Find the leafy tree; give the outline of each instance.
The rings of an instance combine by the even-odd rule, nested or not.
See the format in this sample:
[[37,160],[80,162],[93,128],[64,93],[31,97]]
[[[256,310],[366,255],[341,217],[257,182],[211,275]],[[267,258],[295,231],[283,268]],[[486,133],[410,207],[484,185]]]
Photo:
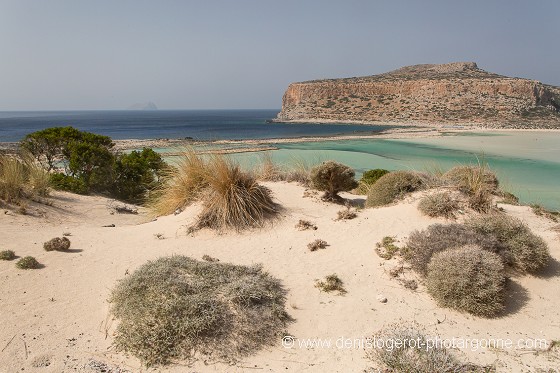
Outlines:
[[341,197],[337,194],[342,191],[348,191],[357,187],[357,183],[354,178],[355,174],[353,169],[343,164],[332,161],[327,161],[311,169],[311,180],[314,188],[325,192],[323,198],[323,199],[333,201],[340,201]]

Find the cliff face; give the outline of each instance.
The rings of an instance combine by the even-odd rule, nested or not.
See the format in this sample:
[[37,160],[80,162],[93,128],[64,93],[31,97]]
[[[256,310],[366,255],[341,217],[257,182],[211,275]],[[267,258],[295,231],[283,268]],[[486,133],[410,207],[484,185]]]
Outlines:
[[282,110],[278,116],[278,121],[352,121],[420,124],[449,123],[474,124],[491,127],[526,128],[560,128],[560,88],[543,84],[533,80],[506,77],[480,70],[474,62],[437,65],[418,65],[406,67],[384,74],[366,77],[320,80],[290,84],[283,97]]

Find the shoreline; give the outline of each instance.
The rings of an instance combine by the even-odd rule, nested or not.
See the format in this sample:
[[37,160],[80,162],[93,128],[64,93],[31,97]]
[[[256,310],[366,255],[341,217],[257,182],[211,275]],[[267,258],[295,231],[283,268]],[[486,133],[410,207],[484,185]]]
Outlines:
[[[345,134],[320,136],[310,136],[279,138],[248,139],[230,140],[225,139],[219,140],[173,139],[114,139],[114,150],[121,151],[139,150],[145,147],[156,148],[167,148],[212,145],[250,145],[246,147],[213,150],[208,152],[237,153],[255,152],[277,150],[278,148],[270,145],[277,144],[312,142],[370,139],[409,139],[438,137],[451,134],[474,133],[489,133],[556,132],[560,132],[560,129],[542,128],[544,129],[493,128],[470,126],[460,127],[449,127],[441,124],[436,127],[429,127],[416,125],[396,128],[390,128],[377,132],[352,135]],[[0,152],[12,153],[18,150],[18,142],[0,142]],[[373,123],[351,123],[356,124],[372,125]],[[375,125],[393,125],[387,123]],[[321,123],[330,123],[324,121]]]

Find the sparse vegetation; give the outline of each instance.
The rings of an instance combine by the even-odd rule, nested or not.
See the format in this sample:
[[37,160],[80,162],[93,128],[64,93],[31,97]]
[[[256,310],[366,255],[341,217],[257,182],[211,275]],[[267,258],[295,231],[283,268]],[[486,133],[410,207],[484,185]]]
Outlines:
[[304,220],[300,219],[298,223],[295,227],[296,229],[300,231],[307,230],[316,230],[318,229],[316,225],[306,220]]
[[356,210],[351,208],[352,207],[348,206],[346,208],[337,212],[337,218],[334,220],[350,220],[356,218],[357,216]]
[[455,217],[455,213],[459,208],[459,204],[457,200],[448,192],[438,192],[438,193],[426,195],[420,201],[418,205],[418,209],[424,214],[431,217],[444,217],[449,219]]
[[117,350],[131,353],[148,366],[168,363],[172,360],[188,360],[198,353],[208,360],[233,362],[277,341],[290,319],[285,310],[286,292],[279,281],[263,271],[260,266],[249,267],[222,263],[197,261],[184,256],[163,257],[147,263],[119,282],[110,295],[111,312],[120,321],[116,329],[114,343]]
[[69,249],[71,244],[70,240],[66,237],[56,237],[48,241],[43,244],[43,247],[45,251],[65,251]]
[[505,253],[507,253],[506,262],[521,271],[532,272],[537,272],[546,266],[549,262],[550,256],[547,244],[543,239],[533,234],[527,225],[520,220],[502,213],[493,213],[495,214],[481,215],[468,220],[464,223],[475,231],[482,234],[495,236]]
[[332,274],[325,277],[325,280],[317,280],[315,285],[320,291],[327,292],[331,292],[336,291],[340,295],[345,294],[346,291],[343,285],[343,281],[335,274]]
[[491,317],[496,315],[504,309],[505,291],[505,270],[501,259],[498,255],[479,248],[475,246],[465,246],[460,248],[444,251],[434,254],[428,265],[426,283],[428,292],[432,295],[439,305],[470,313],[478,316]]
[[543,205],[536,204],[532,204],[531,206],[533,213],[539,216],[542,216],[547,218],[554,222],[558,222],[560,218],[560,211],[555,211],[549,210],[542,206]]
[[328,246],[327,242],[321,239],[317,239],[307,245],[308,249],[311,251],[316,251],[320,249],[324,249]]
[[[476,372],[490,372],[495,371],[491,368],[483,367],[479,367],[469,364],[462,364],[446,349],[440,345],[427,347],[429,343],[425,334],[420,326],[416,324],[409,324],[395,323],[386,326],[374,335],[372,340],[377,341],[383,341],[383,348],[378,348],[375,346],[367,351],[367,358],[377,365],[376,368],[380,369],[384,372],[392,372],[397,373],[404,372],[427,373]],[[397,340],[403,343],[396,344]]]
[[20,259],[16,262],[16,266],[21,269],[38,269],[40,266],[39,262],[33,257],[31,256],[27,256]]
[[468,245],[474,245],[488,251],[504,254],[500,252],[501,246],[498,240],[492,235],[482,232],[476,232],[461,224],[434,224],[422,231],[415,231],[411,233],[406,244],[406,250],[404,250],[404,257],[411,265],[413,269],[421,275],[425,276],[427,272],[427,267],[433,255],[446,250],[453,249]]
[[402,197],[406,194],[418,190],[423,185],[422,178],[416,173],[408,171],[394,171],[396,172],[391,172],[379,178],[369,189],[366,202],[366,207],[377,207],[389,204]]
[[385,236],[382,241],[377,243],[375,250],[378,255],[382,258],[387,260],[392,259],[395,254],[400,250],[398,246],[395,245],[396,239],[390,236]]
[[10,250],[3,250],[1,251],[0,252],[0,260],[10,261],[16,258],[14,251]]
[[315,167],[311,171],[311,181],[314,188],[325,192],[322,199],[330,201],[340,202],[341,198],[337,193],[344,191],[349,191],[357,187],[357,183],[354,178],[355,174],[354,170],[347,166],[333,161],[326,161]]
[[499,192],[499,196],[503,198],[499,201],[501,203],[513,205],[519,205],[519,198],[513,194],[509,192],[503,190]]

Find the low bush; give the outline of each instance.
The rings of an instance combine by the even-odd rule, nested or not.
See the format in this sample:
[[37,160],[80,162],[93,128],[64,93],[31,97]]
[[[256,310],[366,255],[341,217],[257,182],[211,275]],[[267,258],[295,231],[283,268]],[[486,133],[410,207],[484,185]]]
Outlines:
[[30,256],[27,256],[20,259],[16,262],[16,266],[21,269],[36,269],[40,268],[40,264],[39,263],[34,257]]
[[298,223],[295,227],[296,229],[301,231],[306,230],[316,230],[318,229],[316,225],[306,220],[304,220],[300,219]]
[[475,246],[465,246],[460,248],[441,252],[434,254],[428,265],[426,283],[428,292],[432,295],[439,305],[470,313],[477,316],[491,317],[503,311],[505,298],[505,270],[501,259],[498,255],[479,248]]
[[43,246],[45,251],[65,251],[69,249],[71,244],[70,240],[66,237],[56,237],[44,243]]
[[86,194],[90,191],[83,180],[67,175],[63,173],[52,173],[50,176],[50,182],[53,188],[57,190],[67,191],[78,194]]
[[315,240],[307,245],[307,246],[310,251],[316,251],[320,249],[325,249],[328,245],[326,241],[319,239],[317,239]]
[[[480,372],[494,371],[490,368],[460,363],[451,353],[440,344],[432,347],[421,327],[415,323],[411,324],[394,323],[386,326],[372,337],[372,341],[378,341],[375,346],[367,351],[367,358],[376,364],[379,371],[400,373],[401,372],[429,373]],[[377,344],[382,345],[380,349]]]
[[343,281],[335,274],[330,275],[326,276],[324,281],[320,280],[316,280],[315,287],[324,292],[330,292],[337,291],[339,295],[345,294],[346,292],[343,285]]
[[451,249],[455,249],[467,245],[475,245],[485,250],[505,255],[502,251],[502,247],[499,241],[492,235],[482,232],[476,232],[461,224],[434,224],[422,231],[415,231],[410,234],[404,252],[404,258],[410,263],[412,268],[421,275],[425,276],[427,272],[427,267],[433,255],[439,252]]
[[380,178],[391,171],[384,169],[373,169],[371,170],[365,171],[362,175],[362,176],[359,182],[367,185],[371,185],[373,184]]
[[526,272],[536,272],[542,269],[549,263],[550,257],[548,246],[544,240],[532,233],[528,226],[518,219],[501,213],[494,213],[494,214],[475,216],[467,220],[465,224],[473,230],[481,234],[494,236],[508,256],[507,263],[511,265],[518,270]]
[[337,212],[337,218],[334,220],[350,220],[356,218],[357,216],[356,210],[352,209],[348,206],[346,208]]
[[357,187],[357,183],[354,178],[355,174],[353,169],[340,163],[332,161],[325,161],[311,170],[311,178],[312,186],[316,189],[324,192],[323,199],[325,200],[338,202],[342,199],[337,193],[344,191],[349,191]]
[[459,208],[459,204],[457,200],[448,192],[438,192],[440,193],[431,194],[424,196],[420,201],[418,205],[418,209],[424,214],[431,217],[438,217],[453,218],[455,217],[455,213]]
[[369,188],[366,201],[366,207],[377,207],[389,204],[402,197],[406,194],[418,190],[422,185],[422,178],[416,173],[408,171],[394,171],[396,172],[391,172],[381,177]]
[[1,251],[0,252],[0,260],[4,260],[8,261],[12,260],[16,258],[14,251],[10,250],[3,250]]
[[116,329],[114,343],[117,350],[131,353],[148,366],[168,363],[172,360],[188,360],[201,354],[206,360],[234,362],[241,357],[249,355],[277,341],[290,319],[285,310],[286,292],[279,281],[265,272],[258,266],[249,267],[223,263],[198,261],[184,256],[163,257],[143,265],[130,275],[119,281],[110,296],[111,312],[120,321]]

